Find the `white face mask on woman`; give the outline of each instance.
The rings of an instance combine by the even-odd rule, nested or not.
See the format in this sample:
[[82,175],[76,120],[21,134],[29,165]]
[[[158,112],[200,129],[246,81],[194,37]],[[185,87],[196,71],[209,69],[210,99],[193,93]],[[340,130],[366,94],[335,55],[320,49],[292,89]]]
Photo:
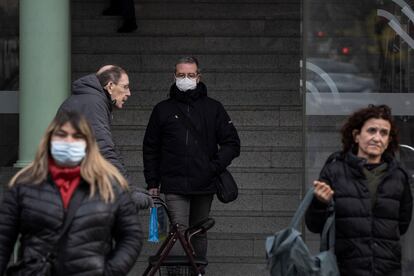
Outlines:
[[79,165],[82,160],[86,154],[86,142],[84,141],[73,142],[57,141],[51,141],[51,154],[54,160],[59,166],[68,167],[73,167]]
[[185,91],[195,89],[197,85],[197,78],[191,79],[187,77],[186,77],[184,78],[176,78],[176,85],[179,90],[185,92]]

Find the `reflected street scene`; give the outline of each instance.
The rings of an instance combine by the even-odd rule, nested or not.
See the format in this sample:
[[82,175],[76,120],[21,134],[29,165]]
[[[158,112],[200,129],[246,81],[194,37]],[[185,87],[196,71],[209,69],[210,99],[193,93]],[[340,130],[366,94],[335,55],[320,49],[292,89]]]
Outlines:
[[[307,155],[306,162],[306,184],[318,178],[319,173],[328,156],[333,152],[341,149],[341,139],[339,131],[347,117],[353,112],[370,104],[380,105],[385,104],[391,107],[400,133],[400,150],[398,158],[409,173],[414,191],[414,82],[413,74],[414,70],[413,50],[414,46],[414,1],[392,0],[369,0],[331,1],[311,0],[303,2],[304,10],[303,24],[304,46],[304,57],[302,63],[302,90],[305,96],[306,122],[307,131],[306,136]],[[414,228],[412,222],[408,232],[403,238],[403,275],[414,275]],[[309,240],[318,240],[316,235],[308,233]]]
[[18,91],[19,56],[18,58],[19,51],[18,22],[18,1],[12,0],[0,0],[0,91]]

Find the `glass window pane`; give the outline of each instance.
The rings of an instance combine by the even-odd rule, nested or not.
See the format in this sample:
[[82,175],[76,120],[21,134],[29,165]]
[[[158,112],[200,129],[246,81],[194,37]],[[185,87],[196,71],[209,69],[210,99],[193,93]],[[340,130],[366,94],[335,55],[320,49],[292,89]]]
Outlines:
[[[386,104],[391,107],[400,131],[400,142],[402,146],[399,157],[411,176],[414,177],[414,80],[413,76],[414,66],[413,50],[414,46],[414,1],[392,0],[358,0],[338,1],[308,0],[303,2],[304,14],[303,12],[304,59],[302,63],[304,79],[302,84],[305,98],[307,137],[306,179],[308,184],[317,178],[320,170],[329,154],[341,149],[341,138],[339,132],[344,120],[354,111],[369,104]],[[403,262],[405,275],[412,275],[414,271],[414,251],[412,245],[414,241],[414,222],[411,226],[403,244]],[[311,236],[315,241],[317,236]]]
[[0,0],[0,90],[16,91],[18,90],[19,56],[19,42],[18,33],[19,29],[18,22],[18,5],[19,1],[13,0]]

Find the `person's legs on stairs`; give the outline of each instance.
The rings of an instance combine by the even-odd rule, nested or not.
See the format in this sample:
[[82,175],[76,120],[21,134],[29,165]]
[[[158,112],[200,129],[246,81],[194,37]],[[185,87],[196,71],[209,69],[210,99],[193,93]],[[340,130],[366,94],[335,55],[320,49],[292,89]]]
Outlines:
[[[174,194],[165,194],[165,201],[171,216],[171,223],[175,224],[179,224],[179,230],[184,231],[188,228],[190,209],[190,201],[191,197],[189,196]],[[171,255],[184,255],[184,251],[182,249],[181,245],[177,242],[174,246],[170,254]]]
[[117,0],[120,1],[120,5],[123,19],[123,23],[121,27],[117,31],[121,33],[131,32],[137,29],[134,0]]
[[110,0],[110,6],[107,8],[103,10],[102,15],[107,16],[113,16],[120,15],[122,14],[120,2],[119,1],[121,0]]
[[[201,221],[208,218],[210,213],[212,202],[214,195],[212,194],[208,194],[206,195],[195,195],[191,197],[190,210],[190,219],[189,223],[191,227],[192,226]],[[193,237],[191,242],[194,248],[196,256],[207,259],[207,232],[202,234],[198,234]]]

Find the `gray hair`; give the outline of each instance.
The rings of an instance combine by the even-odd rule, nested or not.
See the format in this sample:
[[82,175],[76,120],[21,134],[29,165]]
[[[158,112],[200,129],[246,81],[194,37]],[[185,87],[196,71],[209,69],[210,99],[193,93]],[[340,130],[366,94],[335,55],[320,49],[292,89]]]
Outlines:
[[182,57],[178,59],[175,65],[174,71],[175,69],[176,71],[176,66],[179,64],[195,64],[197,67],[197,73],[200,73],[201,71],[200,66],[199,68],[199,63],[196,57],[190,57],[186,56],[188,57]]
[[101,68],[100,68],[96,74],[97,77],[102,87],[105,87],[111,80],[114,84],[118,84],[118,83],[122,75],[127,73],[124,69],[119,66],[115,65],[106,65]]

